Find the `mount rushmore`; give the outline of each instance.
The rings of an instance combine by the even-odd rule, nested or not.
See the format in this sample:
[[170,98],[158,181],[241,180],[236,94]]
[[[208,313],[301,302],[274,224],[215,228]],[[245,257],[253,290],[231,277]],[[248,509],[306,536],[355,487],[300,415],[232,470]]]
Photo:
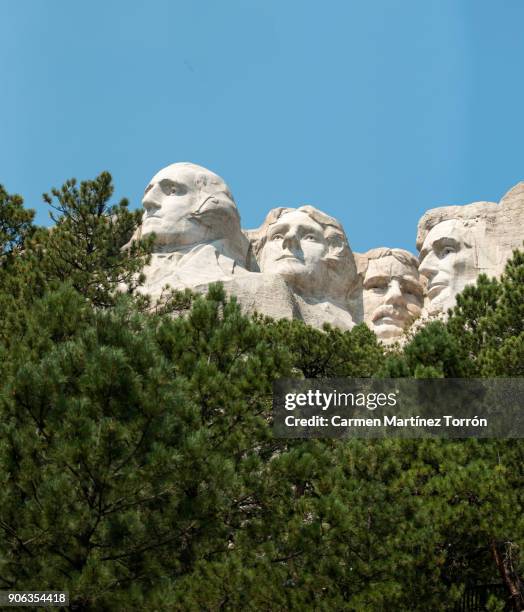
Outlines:
[[241,230],[240,216],[233,195],[223,179],[206,168],[184,161],[159,170],[146,187],[143,200],[144,213],[142,223],[133,238],[155,235],[152,259],[144,270],[145,282],[140,291],[158,298],[166,287],[204,292],[211,282],[222,282],[227,293],[235,296],[245,312],[257,312],[276,318],[299,319],[318,328],[327,323],[346,330],[364,321],[385,344],[399,340],[415,320],[443,315],[454,305],[456,296],[467,285],[475,282],[480,273],[499,277],[513,249],[522,247],[524,236],[524,183],[519,183],[498,202],[480,202],[459,206],[445,206],[428,210],[419,221],[416,242],[418,257],[402,248],[379,247],[362,254],[353,253],[343,227],[338,221],[312,206],[280,207],[270,210],[261,226],[252,230]]

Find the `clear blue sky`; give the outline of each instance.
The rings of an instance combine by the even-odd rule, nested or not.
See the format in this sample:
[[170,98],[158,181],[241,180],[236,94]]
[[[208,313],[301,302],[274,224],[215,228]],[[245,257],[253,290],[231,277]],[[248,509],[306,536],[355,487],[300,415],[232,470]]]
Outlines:
[[68,0],[0,0],[0,180],[10,192],[22,193],[28,206],[38,209],[38,223],[50,223],[41,193],[71,177],[91,178],[106,168],[114,175],[117,196],[128,196],[133,207],[139,206],[144,187],[156,171],[174,161],[193,161],[220,173],[231,186],[246,229],[259,225],[270,207],[310,203],[341,220],[356,252],[381,245],[414,249],[417,220],[428,207],[486,199],[498,201],[506,190],[524,177],[524,0],[346,0],[315,2],[292,0],[139,0],[72,2]]

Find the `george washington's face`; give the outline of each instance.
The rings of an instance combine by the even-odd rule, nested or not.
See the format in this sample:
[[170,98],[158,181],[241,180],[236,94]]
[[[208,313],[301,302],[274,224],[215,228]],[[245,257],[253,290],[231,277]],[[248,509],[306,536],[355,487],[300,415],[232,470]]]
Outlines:
[[422,286],[419,281],[418,273],[416,268],[397,260],[392,254],[384,257],[370,260],[364,280],[363,300],[365,317],[371,328],[381,340],[385,340],[399,337],[412,321],[420,315],[423,302]]
[[261,253],[259,263],[261,271],[279,274],[292,284],[299,284],[322,281],[322,275],[326,273],[325,260],[328,250],[328,243],[321,225],[304,212],[300,211],[292,211],[284,213],[275,223],[270,225],[267,231],[267,238]]
[[163,244],[172,243],[180,244],[185,242],[185,238],[189,236],[189,243],[194,242],[193,234],[198,233],[198,225],[191,215],[197,208],[197,191],[194,184],[194,171],[187,169],[182,166],[177,167],[169,166],[156,174],[146,188],[142,202],[145,210],[142,223],[142,234],[147,235],[155,232],[157,243]]
[[474,283],[478,274],[475,262],[475,250],[472,243],[471,234],[460,220],[448,220],[438,224],[429,231],[421,249],[419,271],[428,279],[427,290],[427,295],[431,311],[444,311],[454,306],[456,295],[462,291],[466,285]]
[[[185,246],[220,238],[228,233],[218,222],[211,226],[204,222],[204,213],[213,212],[212,208],[226,208],[235,206],[220,178],[204,168],[183,164],[173,164],[157,173],[150,182],[145,191],[142,203],[145,210],[142,222],[142,235],[156,234],[156,244],[163,245]],[[218,197],[213,196],[218,192]]]

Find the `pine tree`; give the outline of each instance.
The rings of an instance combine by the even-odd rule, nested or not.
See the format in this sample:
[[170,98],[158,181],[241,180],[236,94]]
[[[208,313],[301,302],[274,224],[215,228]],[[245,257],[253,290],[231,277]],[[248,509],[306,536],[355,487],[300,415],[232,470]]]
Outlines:
[[384,355],[384,351],[373,332],[364,324],[355,326],[351,331],[343,331],[326,324],[322,330],[311,327],[298,320],[284,320],[275,321],[261,316],[258,320],[267,327],[268,335],[283,345],[289,348],[292,354],[293,364],[297,374],[306,378],[362,377],[372,376],[382,362]]
[[132,292],[143,280],[140,272],[148,259],[153,238],[130,240],[141,221],[141,211],[129,212],[126,198],[114,205],[108,203],[114,191],[110,173],[103,172],[94,180],[82,181],[78,187],[75,179],[68,180],[60,189],[51,189],[51,195],[44,194],[44,200],[55,210],[50,214],[55,224],[51,230],[40,232],[33,246],[33,250],[40,255],[40,266],[48,282],[67,281],[78,291],[98,307],[107,307],[113,304],[115,293],[118,289]]
[[23,249],[25,241],[31,236],[34,231],[33,221],[35,212],[31,210],[24,209],[23,204],[23,199],[18,195],[9,195],[1,184],[0,187],[0,269],[5,267],[11,259]]
[[64,286],[36,301],[26,313],[25,333],[16,346],[12,346],[2,367],[0,471],[2,475],[0,541],[3,586],[21,589],[42,588],[70,590],[77,609],[138,609],[164,578],[190,575],[199,560],[225,553],[244,521],[246,492],[275,450],[267,423],[267,400],[274,376],[289,367],[285,351],[275,352],[256,325],[240,313],[237,303],[227,301],[222,290],[213,288],[207,298],[197,298],[188,318],[144,315],[125,296],[118,299],[113,309],[101,310],[69,286]]
[[13,332],[14,324],[18,317],[19,313],[23,311],[25,299],[28,295],[28,280],[31,275],[26,264],[26,250],[36,229],[33,224],[34,211],[23,208],[23,200],[21,196],[8,194],[0,184],[0,310],[2,314],[0,318],[0,365],[2,361],[2,351],[6,341]]
[[470,363],[469,375],[486,376],[524,376],[524,251],[515,251],[512,258],[507,262],[505,270],[500,279],[491,279],[481,276],[475,286],[466,287],[463,293],[457,297],[457,303],[448,322],[447,328],[458,345],[458,354]]

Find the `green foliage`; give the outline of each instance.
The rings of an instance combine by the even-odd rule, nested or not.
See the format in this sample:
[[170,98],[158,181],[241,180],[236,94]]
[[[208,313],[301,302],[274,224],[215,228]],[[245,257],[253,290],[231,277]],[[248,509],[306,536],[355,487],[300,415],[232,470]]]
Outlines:
[[268,334],[291,351],[295,373],[306,378],[365,377],[372,376],[376,371],[378,366],[382,363],[384,352],[375,335],[363,324],[355,326],[351,331],[342,331],[326,324],[323,330],[316,329],[296,320],[288,320],[272,321],[262,317],[260,321],[267,327]]
[[[273,440],[268,422],[268,400],[274,378],[291,374],[305,358],[307,344],[296,326],[280,326],[243,317],[235,300],[227,300],[221,287],[212,287],[207,297],[197,297],[185,318],[143,313],[124,295],[112,309],[99,310],[69,285],[38,299],[26,313],[25,333],[2,364],[0,471],[2,475],[0,542],[3,587],[68,589],[79,609],[270,609],[425,610],[454,605],[466,580],[493,582],[497,575],[487,547],[492,539],[523,542],[522,493],[523,446],[489,442],[323,440],[295,441]],[[348,357],[362,349],[362,336],[342,335]],[[288,351],[289,329],[293,329],[301,352]]]
[[467,370],[467,365],[461,357],[458,348],[458,344],[454,336],[450,334],[446,325],[439,321],[430,323],[420,330],[404,350],[404,356],[412,374],[417,378],[429,378],[440,377],[459,378],[465,375]]
[[[0,341],[7,350],[24,333],[25,323],[24,312],[37,299],[42,297],[46,291],[58,288],[62,282],[68,282],[98,308],[112,305],[117,294],[123,290],[132,293],[141,280],[140,273],[149,256],[152,239],[129,242],[141,219],[140,211],[129,212],[127,200],[123,200],[113,207],[109,203],[113,190],[111,175],[104,173],[94,180],[81,182],[79,189],[74,179],[66,182],[60,190],[51,190],[57,204],[47,194],[43,197],[56,210],[52,216],[56,224],[50,229],[34,228],[31,223],[34,212],[23,209],[20,196],[10,196],[0,188],[0,308],[4,314],[0,321]],[[176,310],[177,300],[172,298],[166,302],[172,312]],[[151,308],[150,300],[143,298],[141,302],[143,309]]]
[[[36,302],[27,314],[25,339],[9,352],[9,362],[3,365],[4,382],[0,399],[1,419],[0,471],[2,475],[0,539],[3,585],[20,588],[51,588],[59,584],[74,594],[75,603],[88,609],[115,609],[130,597],[140,597],[165,576],[175,577],[188,574],[199,559],[224,553],[244,518],[240,501],[246,497],[246,483],[256,481],[262,459],[274,448],[264,413],[273,378],[286,371],[287,355],[274,354],[255,324],[240,314],[237,304],[225,301],[223,291],[213,288],[206,299],[198,298],[188,318],[159,319],[138,313],[124,297],[109,311],[94,310],[83,296],[66,286]],[[127,593],[134,584],[135,594]]]
[[51,189],[51,195],[44,194],[44,200],[56,210],[51,216],[56,225],[49,231],[41,231],[34,243],[33,248],[41,257],[40,265],[48,282],[56,280],[70,282],[73,287],[98,307],[107,307],[113,305],[115,292],[120,286],[131,292],[143,281],[140,275],[141,270],[148,260],[152,239],[130,241],[141,220],[141,211],[128,211],[128,200],[122,199],[116,206],[108,203],[114,191],[110,173],[103,172],[95,180],[83,181],[78,188],[75,179],[69,180],[59,189]]
[[[31,224],[34,217],[34,211],[23,209],[23,199],[17,195],[9,195],[1,185],[0,187],[0,311],[2,315],[0,319],[0,359],[2,353],[2,349],[6,344],[9,335],[13,333],[13,321],[19,319],[24,306],[24,298],[28,293],[29,280],[33,275],[27,264],[26,249],[36,228]],[[11,331],[6,334],[8,327]]]
[[503,274],[499,280],[493,279],[489,280],[482,275],[475,286],[467,287],[461,295],[457,297],[457,305],[454,309],[447,326],[458,344],[458,352],[469,365],[467,369],[469,375],[484,376],[524,376],[524,251],[515,251],[512,258],[508,261]]
[[32,223],[34,216],[34,211],[24,209],[23,204],[23,199],[17,195],[10,195],[5,191],[4,187],[0,184],[0,268],[6,266],[8,261],[16,254],[20,253],[23,248],[25,241],[30,237],[34,230]]

